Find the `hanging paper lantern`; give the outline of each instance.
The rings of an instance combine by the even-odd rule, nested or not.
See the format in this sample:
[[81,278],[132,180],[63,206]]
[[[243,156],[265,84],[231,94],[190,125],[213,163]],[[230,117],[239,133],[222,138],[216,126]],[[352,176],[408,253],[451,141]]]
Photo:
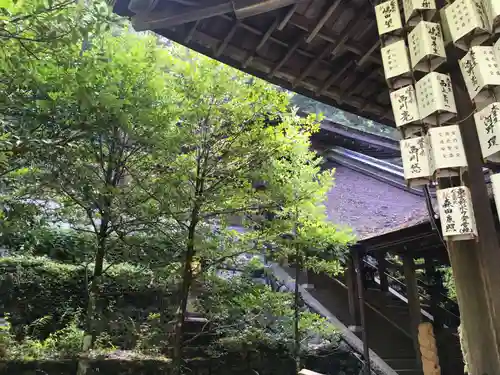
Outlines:
[[471,99],[477,102],[481,102],[487,100],[491,95],[490,89],[494,90],[500,93],[500,64],[495,56],[494,47],[486,46],[476,46],[471,48],[469,52],[459,61],[460,68],[466,84]]
[[452,42],[451,32],[450,29],[447,18],[446,17],[446,8],[450,5],[445,5],[444,7],[439,10],[439,15],[443,36],[444,45],[446,46],[450,43]]
[[385,75],[389,87],[396,88],[400,87],[409,83],[411,83],[411,71],[407,48],[404,40],[400,40],[386,46],[381,49],[381,53]]
[[499,62],[500,64],[500,39],[494,44],[493,49],[494,47],[494,53],[498,64]]
[[477,237],[477,231],[469,189],[463,186],[444,189],[438,190],[437,195],[441,223],[443,235],[446,239],[453,241],[468,240]]
[[431,172],[438,178],[461,175],[461,170],[467,167],[467,162],[461,135],[460,130],[458,125],[450,125],[448,126],[437,127],[429,129],[428,133],[430,141],[430,149],[432,165],[431,166]]
[[397,90],[390,93],[390,98],[394,115],[395,121],[397,127],[403,127],[401,126],[412,124],[420,120],[415,90],[413,85],[410,85]]
[[479,0],[457,0],[445,8],[446,21],[449,27],[452,39],[456,46],[466,50],[471,46],[479,45],[489,38],[490,27],[488,17],[483,6]]
[[427,137],[422,136],[420,137],[405,139],[400,141],[400,145],[405,179],[408,185],[412,187],[429,184],[431,175],[432,175],[431,170],[429,157],[430,157]]
[[415,25],[421,17],[425,20],[429,20],[433,17],[436,12],[436,5],[435,0],[403,0],[404,13],[405,17],[405,22],[411,26]]
[[446,60],[446,56],[441,28],[438,23],[421,21],[416,26],[408,35],[409,46],[411,62],[413,69],[426,72],[429,72],[434,70]]
[[375,9],[377,24],[380,37],[394,34],[400,34],[402,30],[402,25],[401,18],[398,1],[396,0],[388,0],[376,6]]
[[500,162],[500,102],[496,102],[489,105],[474,115],[478,137],[480,142],[481,150],[484,159],[494,162]]
[[449,76],[445,74],[435,72],[431,72],[425,76],[416,83],[416,90],[418,106],[421,119],[423,122],[435,125],[447,121],[456,116],[456,107],[452,87],[451,80]]
[[493,33],[500,33],[500,1],[496,0],[483,0],[490,27]]
[[500,173],[498,173],[490,175],[490,179],[494,198],[497,210],[497,214],[500,220]]

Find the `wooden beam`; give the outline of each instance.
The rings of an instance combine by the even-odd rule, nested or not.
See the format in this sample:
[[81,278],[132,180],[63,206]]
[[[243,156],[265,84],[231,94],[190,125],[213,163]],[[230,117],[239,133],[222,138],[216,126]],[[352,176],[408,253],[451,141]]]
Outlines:
[[312,70],[318,63],[320,61],[323,59],[328,55],[329,55],[332,49],[332,45],[330,43],[328,46],[324,47],[320,55],[319,55],[311,61],[308,65],[302,72],[295,80],[292,84],[292,87],[294,87],[304,79]]
[[175,12],[171,9],[160,12],[153,12],[142,15],[138,15],[132,18],[132,22],[133,26],[136,31],[153,30],[168,28],[178,25],[196,21],[231,12],[234,10],[231,2],[226,0],[212,0],[204,2],[204,7],[193,7],[185,8],[181,11]]
[[240,21],[236,21],[233,25],[221,44],[215,53],[215,57],[219,57],[221,55],[236,32],[241,23]]
[[274,76],[277,71],[286,63],[295,51],[303,41],[303,37],[301,35],[296,41],[288,50],[284,57],[272,68],[270,73],[268,75],[269,78]]
[[299,3],[295,3],[294,5],[290,7],[282,21],[281,21],[277,27],[278,30],[283,30],[286,25],[297,9],[299,5]]
[[364,365],[364,374],[368,375],[372,374],[371,373],[370,350],[368,344],[368,339],[367,324],[365,314],[366,310],[366,306],[364,298],[364,288],[362,284],[362,269],[360,255],[361,249],[357,248],[352,249],[352,254],[355,268],[359,307],[360,311],[360,319],[362,327],[362,333]]
[[278,25],[279,19],[277,16],[271,26],[267,29],[266,33],[263,35],[258,44],[252,53],[249,53],[248,57],[246,59],[243,64],[243,67],[246,68],[253,58],[269,39],[274,31],[275,31]]
[[190,42],[191,41],[194,34],[200,22],[200,20],[196,20],[198,21],[195,21],[187,34],[184,40],[184,41],[186,44]]
[[418,327],[421,322],[421,308],[417,286],[417,282],[415,270],[415,265],[412,252],[408,251],[403,254],[403,263],[405,280],[410,322],[410,330],[415,351],[416,361],[419,366],[421,365],[421,361],[420,346],[418,338]]
[[380,38],[365,54],[361,56],[361,57],[356,63],[357,66],[360,67],[366,62],[374,51],[379,48],[381,41],[380,43]]
[[342,69],[335,73],[332,73],[329,78],[328,78],[324,84],[317,93],[317,95],[323,95],[324,92],[339,78],[353,65],[353,61],[352,61],[343,66]]
[[347,260],[347,266],[345,270],[345,274],[348,294],[348,298],[349,314],[351,319],[350,324],[356,327],[360,327],[361,326],[358,301],[355,266],[352,255],[350,255]]
[[335,1],[328,9],[325,13],[320,19],[312,31],[306,39],[306,43],[310,43],[316,36],[323,26],[340,4],[341,4],[342,0],[335,0]]

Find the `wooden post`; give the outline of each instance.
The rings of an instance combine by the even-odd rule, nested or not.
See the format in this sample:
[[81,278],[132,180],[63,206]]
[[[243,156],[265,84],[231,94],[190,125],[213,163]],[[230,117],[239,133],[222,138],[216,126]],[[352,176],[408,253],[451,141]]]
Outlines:
[[442,278],[439,272],[436,271],[434,263],[432,257],[428,255],[425,258],[425,270],[426,278],[430,283],[429,287],[430,301],[430,312],[433,317],[433,327],[435,332],[438,333],[443,326],[442,315],[439,307],[440,295],[440,291],[443,287],[442,282]]
[[361,326],[359,310],[358,301],[357,289],[356,274],[353,257],[354,256],[350,255],[347,260],[347,266],[345,272],[348,294],[348,301],[349,311],[351,319],[351,324],[355,327],[359,327]]
[[359,306],[360,318],[362,329],[363,355],[365,363],[364,368],[364,375],[371,375],[371,367],[368,342],[367,326],[365,316],[364,287],[362,281],[362,271],[360,255],[359,253],[360,249],[358,248],[354,248],[352,253],[356,274],[356,279],[358,295]]
[[410,320],[410,329],[415,351],[416,355],[417,364],[421,365],[420,350],[420,345],[418,339],[418,327],[421,322],[421,309],[417,286],[417,281],[415,273],[415,265],[412,252],[408,251],[403,254],[403,264],[408,304]]
[[386,253],[384,252],[377,252],[375,255],[378,265],[378,272],[380,280],[380,287],[381,291],[385,292],[389,292],[389,287],[387,275],[386,273],[387,269]]
[[[481,153],[473,116],[474,108],[470,100],[455,56],[452,61],[456,61],[454,69],[450,71],[459,117],[460,127],[468,164],[468,171],[464,179],[470,190],[478,232],[478,241],[469,241],[449,242],[447,247],[454,277],[461,317],[462,337],[467,349],[465,359],[468,365],[470,375],[486,375],[496,374],[500,368],[500,292],[500,254],[490,201],[485,183],[482,167]],[[440,181],[440,186],[444,187],[447,181]]]

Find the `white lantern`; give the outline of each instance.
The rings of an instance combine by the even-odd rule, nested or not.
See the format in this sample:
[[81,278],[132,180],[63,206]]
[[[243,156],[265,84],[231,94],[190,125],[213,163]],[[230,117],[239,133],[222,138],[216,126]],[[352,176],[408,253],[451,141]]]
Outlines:
[[460,130],[458,125],[450,125],[446,126],[430,128],[428,132],[430,143],[431,163],[432,161],[431,170],[436,178],[448,177],[461,175],[461,170],[467,168],[467,162],[461,135]]
[[498,174],[494,174],[490,175],[490,179],[494,198],[497,210],[498,217],[500,218],[500,173],[496,173]]
[[445,238],[452,241],[469,240],[477,237],[477,232],[472,203],[470,193],[468,188],[463,186],[438,190],[437,195],[442,231]]
[[433,17],[436,12],[436,5],[435,0],[403,0],[404,13],[405,17],[405,22],[413,27],[416,23],[415,19],[419,18],[422,16],[424,20],[429,20]]
[[411,62],[413,68],[420,71],[429,72],[434,70],[446,60],[446,56],[441,28],[438,23],[428,22],[423,21],[418,23],[414,29],[408,34],[408,38]]
[[489,24],[494,34],[495,33],[500,33],[500,1],[496,0],[483,0],[483,1],[488,18],[489,22]]
[[500,162],[500,102],[496,102],[489,105],[474,115],[475,119],[477,132],[480,143],[482,155],[484,159],[494,162]]
[[411,71],[407,48],[404,40],[399,40],[380,49],[384,68],[385,77],[390,88],[397,88],[412,82],[411,75]]
[[459,47],[467,51],[470,46],[478,45],[488,39],[490,28],[488,18],[480,0],[457,0],[445,8],[446,21],[449,27],[453,42]]
[[402,30],[402,25],[401,18],[398,1],[396,0],[389,0],[375,6],[375,10],[378,29],[380,36],[391,34],[398,33]]
[[500,65],[495,56],[494,47],[488,46],[476,46],[471,48],[469,52],[459,61],[460,68],[463,76],[470,96],[474,101],[479,102],[486,101],[491,95],[490,89],[500,93],[499,84],[500,86]]
[[416,89],[417,99],[421,120],[426,123],[433,124],[441,124],[457,115],[456,106],[452,88],[451,80],[449,76],[445,74],[435,72],[431,72],[425,76],[416,83]]
[[500,62],[500,38],[494,45],[494,52],[497,62]]
[[397,90],[390,93],[390,98],[394,115],[396,126],[399,127],[406,125],[415,123],[415,122],[420,120],[415,90],[413,85],[410,85]]
[[405,179],[408,185],[412,187],[428,184],[431,177],[431,167],[430,169],[428,138],[424,136],[406,139],[400,141],[400,145]]

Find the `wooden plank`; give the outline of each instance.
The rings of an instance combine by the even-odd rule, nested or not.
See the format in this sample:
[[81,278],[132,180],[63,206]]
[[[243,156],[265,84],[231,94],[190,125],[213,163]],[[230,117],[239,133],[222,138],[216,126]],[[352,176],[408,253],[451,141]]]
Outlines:
[[386,275],[387,269],[387,262],[385,258],[386,253],[384,252],[378,252],[374,254],[378,264],[378,271],[380,282],[380,287],[381,291],[386,292],[390,291],[389,290],[389,286],[387,274]]
[[275,31],[278,25],[279,19],[277,16],[271,26],[267,29],[266,33],[264,34],[256,47],[252,53],[250,53],[246,59],[243,64],[243,67],[246,68],[253,58],[269,39],[274,31]]
[[304,79],[314,68],[318,63],[328,55],[329,55],[332,49],[332,45],[331,44],[325,47],[324,47],[320,55],[319,55],[311,61],[308,65],[302,72],[295,80],[292,84],[292,87],[294,87]]
[[241,21],[236,21],[233,25],[221,44],[215,53],[215,57],[219,57],[223,52],[234,35],[240,25]]
[[268,77],[273,77],[278,70],[287,62],[292,55],[302,42],[304,37],[300,36],[296,41],[288,50],[284,57],[272,68],[270,74],[269,72]]
[[407,297],[410,321],[410,329],[414,346],[417,364],[421,366],[420,347],[418,336],[418,327],[421,322],[421,309],[417,286],[417,282],[415,270],[415,265],[412,252],[408,251],[403,254],[403,263]]
[[205,1],[203,7],[197,7],[185,8],[181,11],[175,12],[170,9],[162,12],[152,12],[145,15],[138,15],[132,18],[132,22],[133,26],[136,31],[153,30],[161,29],[204,19],[230,12],[232,12],[233,8],[232,3],[226,0],[215,0],[210,1]]
[[316,36],[323,26],[340,4],[341,4],[342,0],[335,0],[335,1],[328,9],[325,13],[320,19],[312,31],[306,39],[306,43],[310,43]]
[[283,30],[286,25],[297,9],[299,5],[299,3],[297,3],[290,7],[290,8],[283,19],[279,24],[277,27],[278,30]]
[[351,324],[357,327],[361,326],[359,308],[357,301],[358,299],[356,281],[356,274],[353,259],[350,255],[347,260],[347,266],[345,270],[346,281],[348,293],[348,301],[349,311],[351,319]]

